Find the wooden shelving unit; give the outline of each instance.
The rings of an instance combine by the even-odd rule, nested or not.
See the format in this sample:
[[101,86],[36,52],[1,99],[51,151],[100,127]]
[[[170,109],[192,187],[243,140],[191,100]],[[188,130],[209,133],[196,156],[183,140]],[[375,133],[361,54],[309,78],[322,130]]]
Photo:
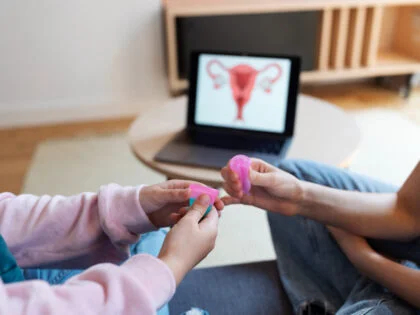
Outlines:
[[313,49],[317,61],[315,69],[302,72],[301,78],[302,82],[314,82],[350,78],[355,78],[396,75],[420,72],[420,0],[367,0],[363,1],[357,0],[256,0],[167,0],[163,2],[166,28],[166,38],[168,73],[170,89],[174,94],[188,88],[188,81],[179,77],[178,70],[177,42],[176,29],[176,19],[182,17],[222,15],[257,14],[280,12],[309,11],[321,11],[321,16],[319,27],[318,45]]

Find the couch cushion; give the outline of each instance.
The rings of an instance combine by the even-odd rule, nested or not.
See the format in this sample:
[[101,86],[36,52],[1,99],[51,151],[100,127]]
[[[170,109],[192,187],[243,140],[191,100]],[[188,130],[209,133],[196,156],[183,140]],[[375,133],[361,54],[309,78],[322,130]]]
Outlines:
[[189,273],[179,287],[169,306],[171,315],[178,315],[188,310],[192,307],[197,307],[206,310],[211,314],[223,315],[240,314],[263,314],[267,315],[274,314],[293,314],[287,297],[281,285],[277,268],[275,261],[267,261],[247,264],[235,265],[200,269],[196,269]]

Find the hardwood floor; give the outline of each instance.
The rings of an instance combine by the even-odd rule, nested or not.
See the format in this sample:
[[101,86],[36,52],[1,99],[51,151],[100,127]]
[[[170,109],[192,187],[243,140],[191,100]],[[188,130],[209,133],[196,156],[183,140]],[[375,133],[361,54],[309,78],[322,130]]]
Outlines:
[[369,108],[379,107],[396,110],[409,119],[420,125],[420,86],[414,89],[409,99],[405,99],[399,96],[398,93],[382,88],[376,86],[372,84],[362,83],[354,84],[348,84],[332,86],[307,86],[302,89],[302,92],[328,101],[339,106],[344,109],[349,111],[354,110],[361,110]]
[[2,149],[0,152],[0,192],[8,191],[15,193],[19,193],[21,189],[26,172],[30,164],[33,155],[38,144],[43,141],[49,139],[89,135],[101,133],[109,133],[127,130],[133,119],[122,119],[120,120],[115,120],[95,122],[73,123],[69,124],[35,127],[23,128],[0,130],[0,142]]
[[[134,118],[132,119],[125,119],[105,121],[77,123],[57,125],[0,130],[0,142],[2,150],[0,152],[0,192],[9,191],[15,193],[20,192],[27,169],[30,165],[32,157],[38,144],[43,141],[49,139],[118,132],[126,130]],[[420,88],[416,89],[408,100],[401,99],[396,93],[365,83],[354,83],[329,86],[306,86],[302,88],[302,92],[331,102],[349,111],[366,108],[377,107],[384,107],[400,111],[404,115],[420,125]]]

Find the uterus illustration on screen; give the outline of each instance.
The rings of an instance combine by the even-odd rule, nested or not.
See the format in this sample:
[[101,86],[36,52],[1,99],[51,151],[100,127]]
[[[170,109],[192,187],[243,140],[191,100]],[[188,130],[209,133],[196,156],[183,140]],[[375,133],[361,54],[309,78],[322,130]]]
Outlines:
[[266,71],[273,68],[277,71],[271,71],[271,77],[267,75],[259,81],[259,87],[263,89],[266,93],[270,93],[274,84],[279,80],[282,74],[282,68],[277,63],[270,63],[258,70],[248,64],[244,63],[239,64],[230,68],[226,67],[218,59],[211,59],[206,66],[207,73],[213,82],[213,87],[215,90],[225,87],[228,77],[232,98],[232,105],[236,105],[237,110],[237,114],[234,120],[244,122],[244,108],[251,98],[254,90],[258,75],[263,75]]

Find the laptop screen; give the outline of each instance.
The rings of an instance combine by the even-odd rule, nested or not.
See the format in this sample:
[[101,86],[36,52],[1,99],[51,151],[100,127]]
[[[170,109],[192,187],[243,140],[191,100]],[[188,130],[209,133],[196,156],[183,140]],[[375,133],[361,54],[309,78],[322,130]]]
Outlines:
[[196,90],[196,102],[194,122],[198,125],[276,133],[282,134],[286,128],[286,118],[289,93],[289,82],[292,68],[290,59],[282,58],[209,54],[199,54]]

